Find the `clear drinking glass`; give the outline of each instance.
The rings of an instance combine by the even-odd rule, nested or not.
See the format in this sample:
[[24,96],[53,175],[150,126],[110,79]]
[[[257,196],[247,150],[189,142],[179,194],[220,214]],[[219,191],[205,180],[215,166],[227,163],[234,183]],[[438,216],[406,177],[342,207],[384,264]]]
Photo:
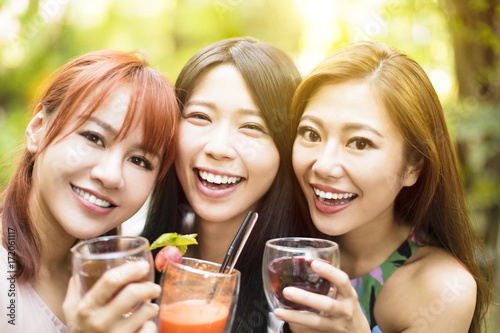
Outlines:
[[150,265],[150,271],[145,281],[149,281],[154,282],[154,265],[149,242],[146,238],[135,236],[104,236],[83,241],[72,248],[72,257],[73,275],[82,297],[105,272],[110,269],[129,262],[141,260],[147,261]]
[[240,272],[234,269],[230,273],[219,273],[220,264],[191,258],[183,258],[182,264],[168,260],[162,274],[162,289],[159,318],[159,333],[174,333],[178,332],[189,333],[229,333],[233,322],[239,293],[240,279]]
[[297,287],[312,292],[325,295],[334,296],[334,289],[330,282],[322,278],[311,269],[311,264],[313,260],[320,259],[339,268],[339,251],[338,246],[335,242],[323,239],[309,238],[279,238],[266,241],[263,259],[262,272],[265,295],[272,311],[277,308],[282,308],[303,311],[314,311],[308,307],[295,303],[285,299],[283,295],[283,289],[290,286]]

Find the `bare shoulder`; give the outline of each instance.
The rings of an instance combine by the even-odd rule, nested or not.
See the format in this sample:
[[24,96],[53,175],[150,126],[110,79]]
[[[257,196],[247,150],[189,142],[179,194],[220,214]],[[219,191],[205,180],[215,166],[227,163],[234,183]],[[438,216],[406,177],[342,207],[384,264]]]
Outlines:
[[375,309],[375,316],[383,332],[467,332],[474,312],[476,300],[476,283],[474,278],[461,262],[442,249],[435,247],[420,247],[410,259],[401,267],[394,272],[384,285],[377,299]]

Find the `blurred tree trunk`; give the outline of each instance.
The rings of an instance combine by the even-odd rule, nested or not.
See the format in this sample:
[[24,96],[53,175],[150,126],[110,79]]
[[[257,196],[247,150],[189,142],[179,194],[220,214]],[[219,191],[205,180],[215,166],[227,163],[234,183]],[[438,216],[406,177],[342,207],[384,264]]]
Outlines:
[[[500,113],[500,0],[442,0],[449,19],[449,24],[455,56],[455,71],[457,76],[459,97],[464,103],[465,107],[471,107],[481,105],[486,114]],[[500,199],[497,193],[496,199],[481,212],[485,224],[482,236],[491,252],[496,251],[493,255],[497,280],[500,275]],[[481,144],[490,145],[490,153],[484,162],[481,172],[491,174],[498,192],[500,185],[500,143],[497,136],[482,132]],[[467,142],[458,142],[462,155],[462,163],[467,164],[468,159],[467,148],[472,149]],[[475,184],[474,174],[466,174],[465,181],[468,189]],[[497,295],[500,294],[500,286],[497,282]],[[482,111],[478,117],[485,116]],[[492,119],[500,119],[496,115]]]
[[[466,100],[471,105],[482,103],[491,106],[490,112],[500,112],[500,0],[443,0],[449,16],[449,23],[455,57],[455,70],[457,78],[459,95],[462,100]],[[487,212],[487,225],[485,237],[489,245],[497,245],[498,226],[500,221],[500,202],[496,202]],[[497,153],[490,157],[489,161],[485,164],[489,170],[495,172],[500,178],[500,157]],[[474,180],[466,179],[468,183]]]

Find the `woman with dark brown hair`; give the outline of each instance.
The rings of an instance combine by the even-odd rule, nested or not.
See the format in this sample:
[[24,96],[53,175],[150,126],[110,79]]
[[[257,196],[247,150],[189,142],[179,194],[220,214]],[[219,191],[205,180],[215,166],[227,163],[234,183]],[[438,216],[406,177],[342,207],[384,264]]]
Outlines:
[[240,296],[232,332],[266,332],[269,312],[262,287],[261,272],[262,257],[265,241],[274,237],[288,236],[293,233],[294,221],[297,217],[293,203],[293,173],[291,163],[292,138],[288,129],[288,112],[293,94],[301,78],[297,69],[289,57],[281,50],[271,45],[252,38],[244,37],[221,40],[203,48],[187,62],[176,81],[176,88],[180,109],[179,143],[174,165],[167,178],[158,185],[163,191],[152,197],[152,208],[144,233],[152,241],[165,232],[197,233],[198,246],[190,246],[186,255],[220,263],[249,210],[259,213],[259,218],[235,267],[242,273]]
[[[26,130],[27,146],[11,182],[3,194],[0,209],[2,240],[0,251],[2,270],[12,272],[12,280],[0,279],[2,332],[118,332],[155,331],[155,325],[148,321],[157,314],[157,306],[150,304],[143,305],[127,319],[120,315],[138,303],[155,298],[159,295],[159,286],[149,282],[140,282],[149,269],[140,263],[127,264],[106,273],[81,301],[71,286],[63,311],[63,304],[71,274],[71,261],[70,248],[80,239],[92,238],[108,232],[135,214],[146,200],[156,182],[164,177],[174,158],[177,136],[177,103],[172,85],[160,72],[149,66],[143,54],[104,50],[88,53],[69,62],[59,70],[46,89]],[[8,289],[13,291],[12,297],[7,297]]]
[[292,332],[480,332],[491,296],[491,275],[482,273],[481,264],[491,273],[489,261],[471,223],[457,161],[438,96],[423,69],[409,57],[380,43],[362,42],[349,45],[337,51],[325,60],[304,79],[295,94],[291,110],[293,130],[296,134],[293,151],[293,166],[305,197],[314,226],[340,245],[340,269],[316,260],[312,268],[336,287],[336,299],[295,288],[284,289],[286,299],[314,308],[318,313],[308,313],[279,309],[274,312],[277,317],[289,323]]

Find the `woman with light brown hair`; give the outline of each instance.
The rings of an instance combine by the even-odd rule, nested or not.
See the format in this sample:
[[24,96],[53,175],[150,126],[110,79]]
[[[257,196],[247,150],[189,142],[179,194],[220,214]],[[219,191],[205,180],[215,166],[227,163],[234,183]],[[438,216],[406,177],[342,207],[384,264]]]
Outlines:
[[[142,328],[141,332],[155,332],[155,325],[148,320],[157,315],[157,306],[147,303],[127,318],[121,316],[136,304],[158,297],[160,287],[150,282],[140,282],[150,269],[143,263],[131,263],[107,272],[82,299],[78,297],[72,284],[63,310],[63,305],[71,274],[71,261],[70,248],[80,239],[92,238],[106,233],[131,217],[141,208],[157,181],[163,179],[173,160],[177,138],[177,103],[172,85],[160,72],[149,66],[143,54],[104,50],[89,53],[72,60],[62,67],[48,85],[26,129],[27,145],[11,182],[3,194],[0,209],[2,240],[0,251],[2,270],[12,272],[12,280],[0,279],[1,332],[135,332]],[[12,297],[8,295],[8,290],[13,290]]]
[[303,80],[295,94],[291,109],[292,127],[296,134],[293,151],[293,165],[315,227],[322,233],[338,243],[340,248],[340,269],[318,261],[313,263],[312,268],[336,287],[336,299],[295,288],[284,289],[286,299],[314,308],[318,313],[307,313],[281,309],[274,311],[277,317],[289,323],[292,332],[479,332],[491,297],[491,274],[483,274],[482,265],[491,273],[490,264],[471,222],[458,165],[439,99],[430,81],[421,66],[407,56],[380,43],[362,42],[349,45],[337,51],[326,59]]

